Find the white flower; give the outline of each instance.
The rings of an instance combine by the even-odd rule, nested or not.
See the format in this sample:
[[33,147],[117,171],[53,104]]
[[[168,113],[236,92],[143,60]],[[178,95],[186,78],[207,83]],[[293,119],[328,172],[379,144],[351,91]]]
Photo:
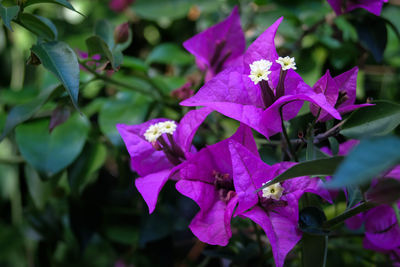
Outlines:
[[159,127],[162,133],[173,134],[177,127],[176,123],[173,121],[167,121],[159,123]]
[[250,65],[250,67],[251,71],[249,77],[256,85],[261,81],[263,80],[268,81],[268,75],[271,73],[270,68],[272,64],[270,61],[262,59],[263,60],[255,61]]
[[296,58],[287,56],[283,58],[281,57],[280,56],[276,62],[278,63],[282,66],[282,70],[287,71],[285,70],[291,69],[295,70],[297,69],[296,66],[295,59]]
[[156,123],[156,124],[151,125],[146,131],[144,134],[145,139],[149,142],[151,143],[156,142],[157,139],[161,136],[163,132],[162,132],[160,127],[160,123]]
[[[281,183],[276,183],[272,185],[262,189],[262,196],[266,198],[271,198],[275,200],[279,200],[281,197],[283,193],[284,189],[280,184]],[[264,186],[267,183],[263,183]]]

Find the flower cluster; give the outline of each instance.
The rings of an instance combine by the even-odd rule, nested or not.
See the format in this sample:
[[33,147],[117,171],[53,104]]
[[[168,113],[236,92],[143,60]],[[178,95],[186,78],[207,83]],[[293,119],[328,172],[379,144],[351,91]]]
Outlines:
[[[277,30],[282,18],[278,19],[245,50],[245,43],[237,8],[235,8],[230,16],[224,21],[195,36],[184,43],[185,48],[195,56],[199,68],[205,71],[205,83],[195,95],[180,103],[185,106],[203,106],[203,108],[189,111],[178,124],[166,119],[156,119],[137,125],[116,125],[131,157],[131,166],[140,176],[134,183],[148,205],[150,213],[154,210],[160,191],[167,180],[176,181],[176,191],[198,203],[200,210],[191,222],[189,227],[195,236],[205,243],[223,246],[227,245],[232,235],[230,223],[232,217],[248,218],[258,224],[264,231],[270,242],[276,266],[283,266],[286,255],[298,242],[303,235],[298,226],[299,216],[299,200],[304,193],[309,192],[330,202],[331,194],[321,186],[322,181],[315,177],[300,177],[273,184],[258,191],[266,183],[297,163],[283,161],[271,166],[261,160],[253,134],[252,128],[268,138],[283,131],[284,121],[295,118],[304,102],[309,102],[311,112],[315,117],[315,121],[326,121],[334,118],[340,120],[342,114],[366,105],[355,105],[357,67],[334,78],[328,72],[312,87],[306,84],[296,70],[295,59],[288,56],[280,57],[276,51],[274,41]],[[234,134],[229,138],[198,150],[192,144],[193,136],[205,119],[213,110],[240,122],[240,126]]]

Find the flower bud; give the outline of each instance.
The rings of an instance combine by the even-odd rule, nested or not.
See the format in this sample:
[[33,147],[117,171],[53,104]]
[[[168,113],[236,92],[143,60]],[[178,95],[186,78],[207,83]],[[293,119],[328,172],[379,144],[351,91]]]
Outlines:
[[126,22],[116,27],[114,31],[114,38],[115,44],[125,43],[129,38],[129,23]]

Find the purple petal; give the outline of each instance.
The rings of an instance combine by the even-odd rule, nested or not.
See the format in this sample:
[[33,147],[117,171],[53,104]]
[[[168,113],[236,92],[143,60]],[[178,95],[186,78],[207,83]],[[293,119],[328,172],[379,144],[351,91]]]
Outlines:
[[149,142],[145,140],[144,135],[149,126],[158,122],[165,121],[167,119],[155,119],[144,123],[136,125],[132,125],[118,124],[116,126],[123,140],[130,155],[131,159],[131,165],[134,170],[141,176],[145,176],[149,174],[163,170],[172,168],[173,166],[168,160],[165,155],[163,151],[156,151],[153,147]]
[[233,198],[227,203],[222,202],[219,198],[218,194],[213,185],[197,181],[180,180],[176,185],[177,190],[184,195],[194,200],[199,205],[200,209],[199,213],[193,219],[189,227],[195,236],[197,237],[203,242],[213,245],[219,245],[223,246],[227,245],[232,234],[230,226],[230,222],[234,208],[237,202],[237,198]]
[[229,145],[232,160],[233,172],[233,176],[235,189],[238,195],[238,199],[239,203],[236,211],[236,215],[242,213],[249,209],[258,203],[258,196],[255,190],[261,187],[263,182],[266,182],[275,176],[279,167],[270,167],[260,159],[258,155],[255,155],[250,151],[240,144],[232,140]]
[[396,248],[400,246],[400,228],[397,221],[394,211],[390,206],[382,205],[367,212],[365,218],[365,237],[374,245],[383,249],[391,250]]
[[149,209],[149,213],[152,213],[154,211],[157,201],[159,193],[164,185],[168,179],[172,170],[168,169],[158,172],[152,173],[146,176],[137,178],[135,181],[135,185],[145,201]]
[[249,69],[249,65],[256,61],[263,59],[268,60],[274,63],[277,58],[278,60],[278,55],[276,51],[274,40],[278,28],[283,19],[283,16],[277,20],[252,43],[248,48],[244,56],[243,60],[246,67],[248,71],[245,73],[250,73]]
[[259,207],[257,206],[251,210],[243,214],[243,216],[249,218],[262,227],[266,234],[269,240],[271,245],[276,267],[283,267],[286,256],[293,248],[298,242],[301,238],[301,233],[297,228],[297,224],[290,220],[284,217],[277,213],[271,212],[267,213]]
[[282,130],[279,109],[283,105],[282,112],[284,120],[289,120],[296,116],[302,105],[304,101],[308,101],[312,103],[317,105],[337,119],[341,119],[341,117],[337,110],[328,103],[324,95],[322,94],[309,93],[308,95],[303,94],[282,96],[263,112],[262,124],[268,125],[268,132],[269,136],[279,132]]
[[341,15],[342,13],[341,7],[342,3],[342,0],[327,0],[330,5],[337,15]]
[[364,222],[364,213],[360,213],[346,220],[345,223],[347,227],[353,230],[356,230],[360,228]]
[[388,1],[378,0],[360,0],[355,2],[349,1],[346,11],[349,12],[353,10],[358,8],[362,8],[377,16],[379,16],[381,12],[383,4],[383,2],[387,2]]
[[358,72],[358,67],[354,67],[348,71],[341,74],[335,77],[334,79],[338,87],[340,92],[346,92],[347,94],[348,99],[340,105],[338,106],[341,107],[349,105],[350,105],[355,103],[356,99],[357,78]]
[[[225,69],[231,62],[233,60],[243,54],[245,50],[245,38],[240,23],[240,19],[238,9],[236,6],[229,17],[225,20],[219,23],[196,35],[183,43],[183,46],[196,57],[196,62],[198,62],[199,68],[203,69],[206,65],[209,73],[207,79],[209,79],[221,70]],[[220,53],[220,61],[223,56],[227,56],[227,59],[224,61],[222,66],[218,66],[218,64],[211,62],[217,49],[218,43],[220,43],[224,41],[224,45]]]
[[189,111],[181,120],[178,125],[175,134],[174,132],[174,137],[177,142],[186,154],[190,151],[192,145],[192,141],[197,130],[202,123],[205,119],[213,110],[209,108],[201,108],[203,109]]
[[[338,99],[339,91],[339,89],[335,81],[331,76],[328,70],[315,84],[312,88],[314,92],[318,94],[322,94],[325,96],[327,103],[333,107],[335,106]],[[315,116],[317,116],[318,112],[320,109],[320,107],[316,105],[311,103],[310,106],[311,113]],[[318,120],[319,119],[320,120],[326,116],[329,116],[327,112],[321,109]]]

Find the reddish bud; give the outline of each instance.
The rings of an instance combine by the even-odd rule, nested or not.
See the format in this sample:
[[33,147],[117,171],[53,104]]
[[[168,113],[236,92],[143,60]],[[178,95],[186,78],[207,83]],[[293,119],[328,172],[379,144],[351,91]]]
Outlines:
[[191,89],[192,83],[190,82],[188,82],[181,87],[171,92],[171,96],[179,100],[184,100],[194,95],[194,91]]
[[114,38],[115,44],[125,43],[129,38],[129,22],[128,24],[127,22],[117,26],[114,31]]
[[51,132],[58,126],[64,123],[70,116],[70,111],[68,107],[62,106],[58,106],[57,108],[53,110],[50,121],[49,127],[49,131]]

